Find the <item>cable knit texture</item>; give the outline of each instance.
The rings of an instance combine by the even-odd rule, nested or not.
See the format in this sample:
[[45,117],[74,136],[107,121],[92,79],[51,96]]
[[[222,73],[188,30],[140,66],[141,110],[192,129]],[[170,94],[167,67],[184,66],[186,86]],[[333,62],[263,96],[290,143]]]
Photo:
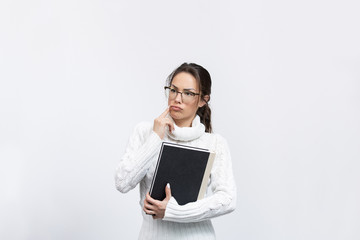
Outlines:
[[[153,130],[153,124],[149,122],[143,122],[138,124],[135,128],[129,140],[125,153],[116,169],[115,177],[116,187],[119,191],[124,193],[134,188],[140,182],[140,204],[142,209],[146,193],[150,190],[151,182],[155,171],[158,155],[160,151],[161,143],[164,141],[177,143],[196,147],[207,148],[216,153],[216,155],[206,193],[203,199],[182,206],[177,203],[174,197],[171,198],[167,205],[164,218],[155,220],[151,216],[147,215],[142,211],[143,219],[142,227],[138,239],[215,239],[215,233],[210,219],[230,212],[235,209],[236,201],[236,188],[233,176],[230,152],[226,140],[218,134],[205,133],[205,126],[200,122],[200,118],[197,114],[192,123],[192,127],[179,127],[174,124],[176,130],[171,133],[167,130],[163,141]],[[172,119],[168,114],[168,118]]]

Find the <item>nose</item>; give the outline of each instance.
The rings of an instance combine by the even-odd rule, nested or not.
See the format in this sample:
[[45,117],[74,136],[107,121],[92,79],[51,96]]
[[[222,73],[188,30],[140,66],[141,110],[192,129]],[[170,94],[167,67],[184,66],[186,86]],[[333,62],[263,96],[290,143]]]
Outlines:
[[175,98],[175,101],[181,103],[182,101],[182,94],[178,92]]

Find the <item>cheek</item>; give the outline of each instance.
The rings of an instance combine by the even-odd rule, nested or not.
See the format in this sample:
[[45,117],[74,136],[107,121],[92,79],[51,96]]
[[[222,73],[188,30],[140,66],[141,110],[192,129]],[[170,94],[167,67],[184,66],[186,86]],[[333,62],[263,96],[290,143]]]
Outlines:
[[197,111],[198,106],[196,105],[198,104],[193,104],[185,106],[187,107],[187,112],[190,114],[192,114]]

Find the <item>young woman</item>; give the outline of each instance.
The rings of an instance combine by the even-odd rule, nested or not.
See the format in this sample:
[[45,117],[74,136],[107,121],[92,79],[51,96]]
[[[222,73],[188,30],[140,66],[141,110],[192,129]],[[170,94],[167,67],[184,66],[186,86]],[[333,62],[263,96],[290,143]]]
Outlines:
[[[121,192],[126,193],[140,183],[140,202],[143,212],[143,223],[138,239],[215,239],[215,233],[210,219],[234,211],[236,203],[236,187],[234,181],[230,154],[226,140],[218,134],[212,133],[211,118],[211,111],[208,104],[211,92],[211,77],[207,70],[194,63],[184,63],[172,72],[168,78],[165,89],[168,99],[168,108],[153,122],[142,122],[136,126],[123,156],[116,170],[115,179],[117,189]],[[150,197],[149,191],[162,141],[172,142],[202,148],[206,148],[216,153],[206,194],[203,199],[183,205],[178,204],[175,198],[171,196],[171,186],[165,187],[166,197],[163,201],[156,200]]]

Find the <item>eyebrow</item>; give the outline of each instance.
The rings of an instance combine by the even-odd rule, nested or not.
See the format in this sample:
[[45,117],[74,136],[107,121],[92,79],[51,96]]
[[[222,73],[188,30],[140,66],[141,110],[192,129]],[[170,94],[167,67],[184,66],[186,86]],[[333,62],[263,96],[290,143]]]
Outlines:
[[[182,90],[192,90],[197,91],[193,88],[185,88]],[[175,85],[173,84],[172,84],[171,85],[177,89],[179,88]]]

